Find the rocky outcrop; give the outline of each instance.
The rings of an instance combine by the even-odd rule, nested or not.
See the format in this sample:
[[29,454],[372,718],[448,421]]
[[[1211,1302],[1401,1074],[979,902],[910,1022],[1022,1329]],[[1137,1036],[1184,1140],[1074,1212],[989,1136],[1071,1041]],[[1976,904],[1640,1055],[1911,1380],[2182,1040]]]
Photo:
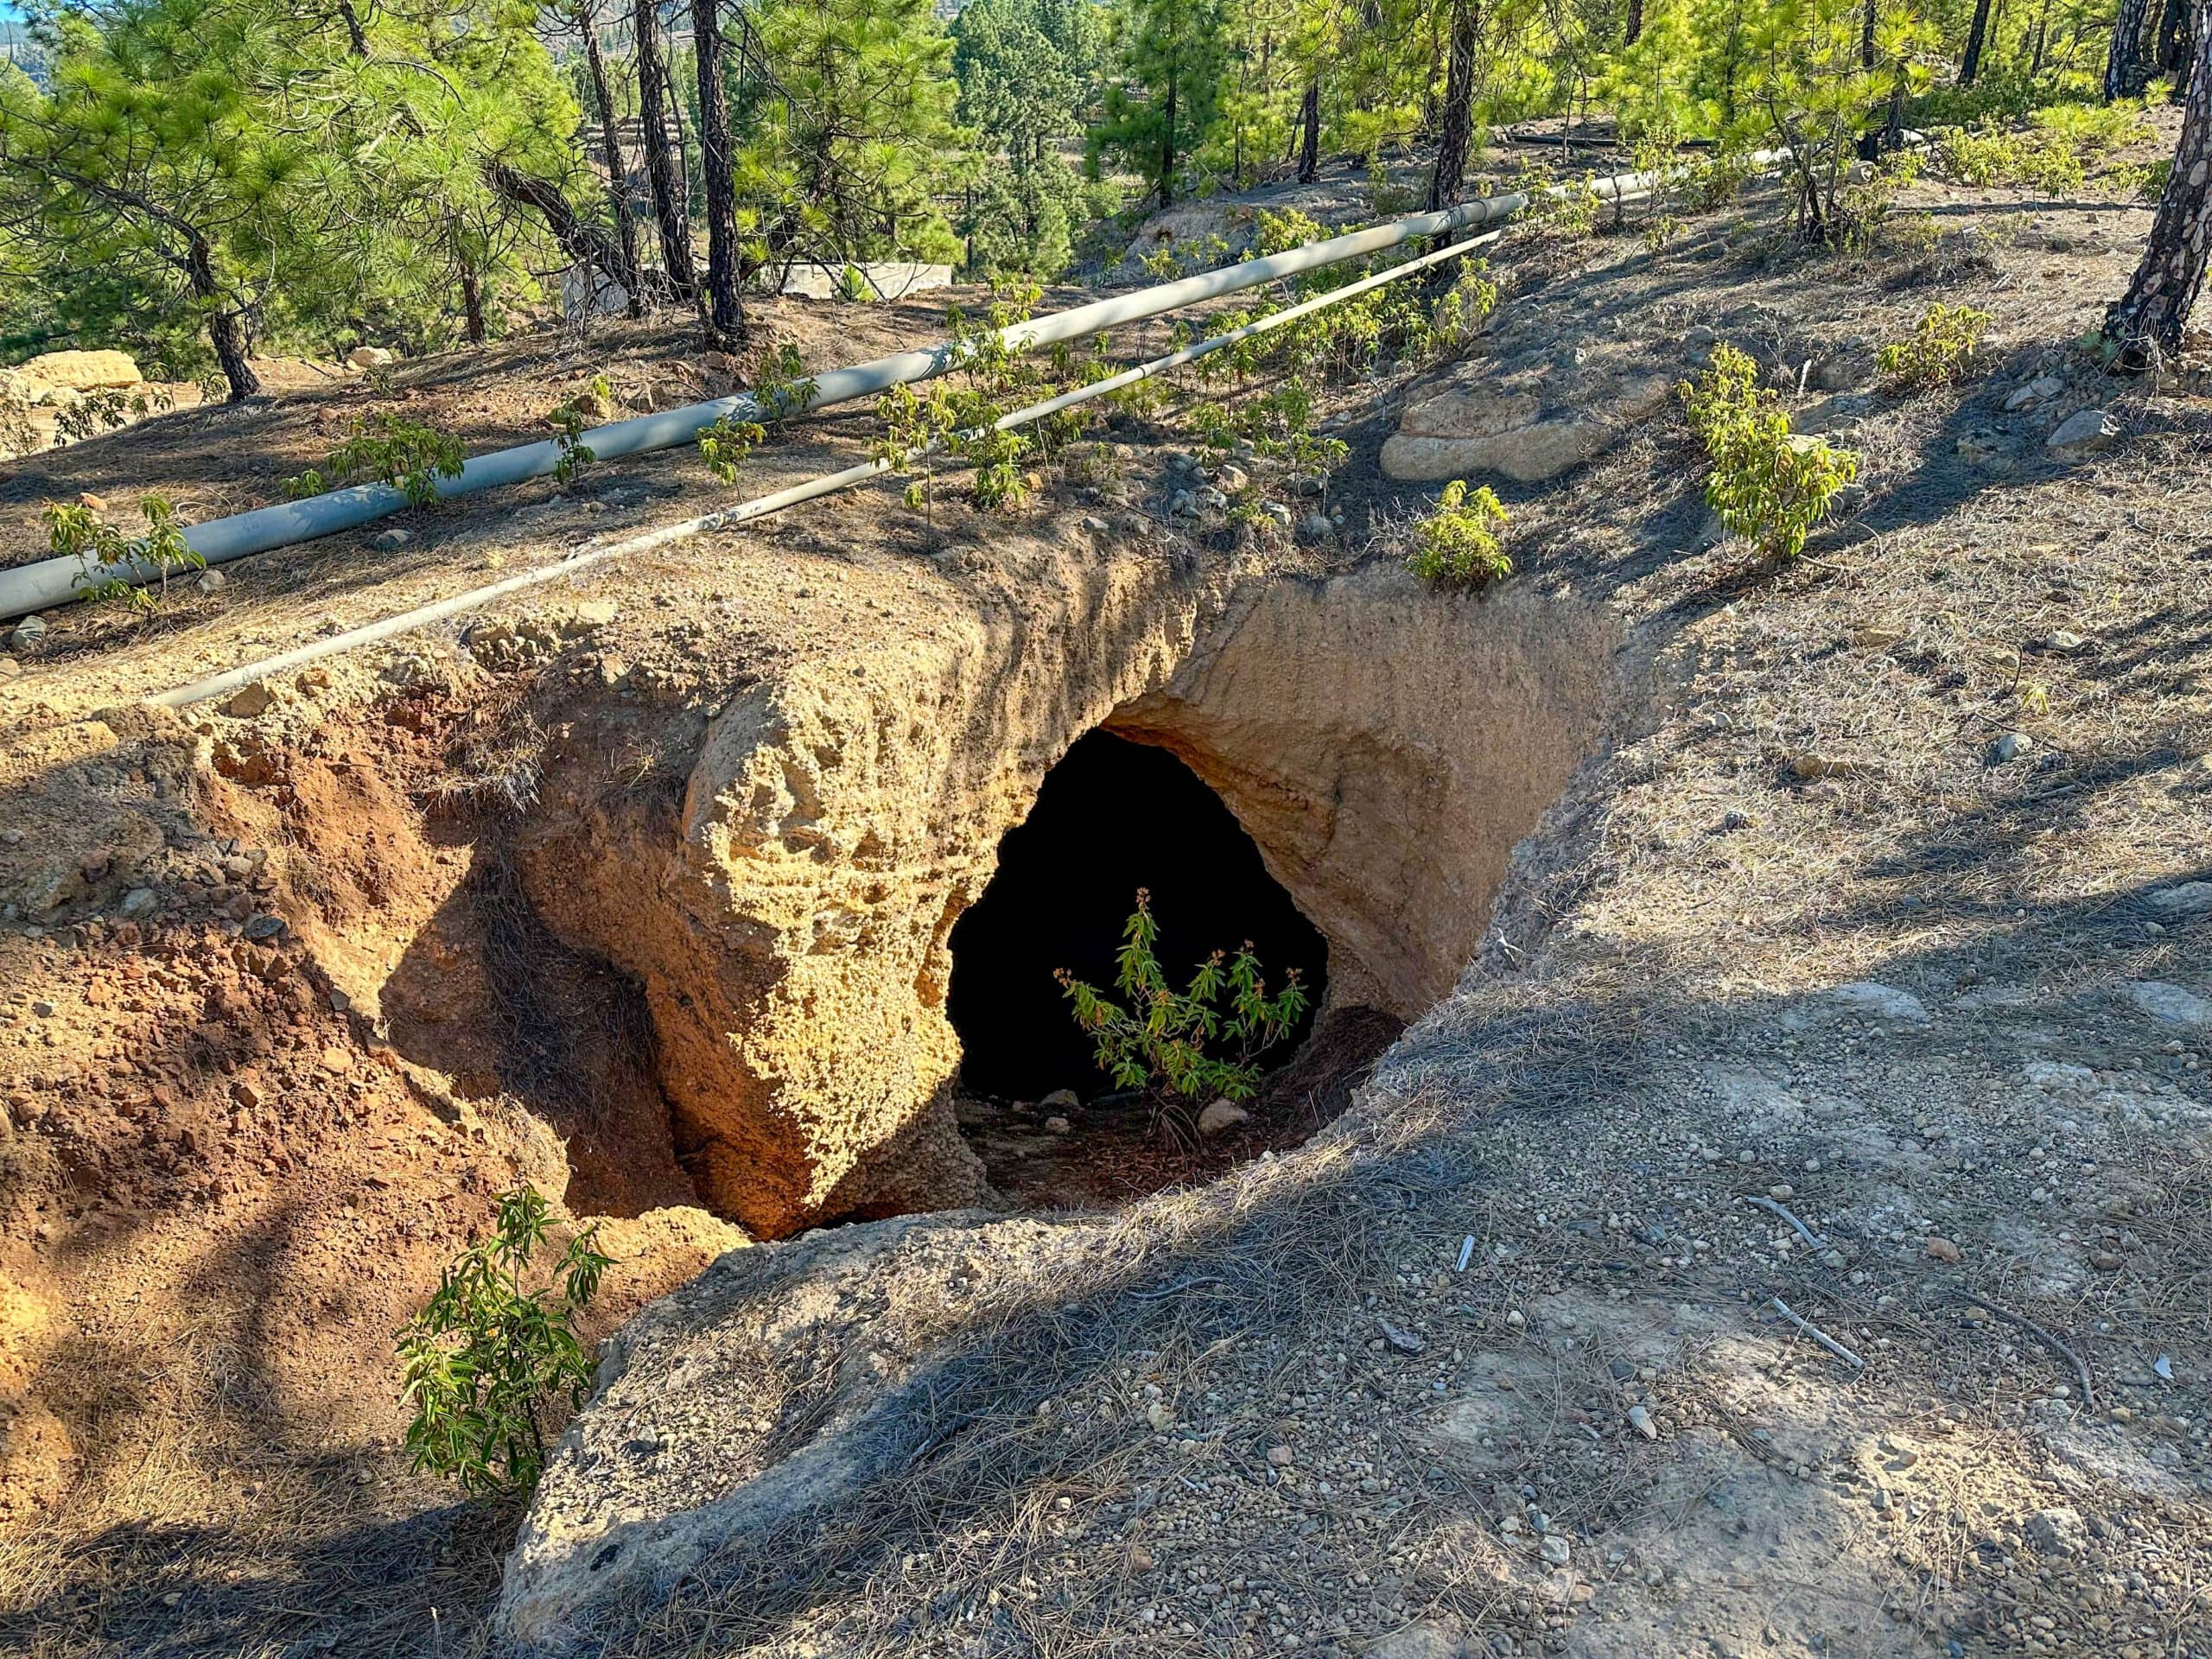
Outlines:
[[761,1236],[781,1236],[822,1220],[957,1205],[982,1196],[982,1170],[960,1139],[952,1106],[959,1046],[945,1013],[950,926],[990,879],[999,838],[1025,815],[1050,764],[1117,706],[1163,683],[1224,604],[1234,575],[1192,575],[1141,549],[1102,557],[1056,552],[1013,561],[1018,594],[993,605],[941,587],[922,589],[891,626],[804,628],[794,656],[728,702],[698,735],[679,798],[608,787],[607,757],[635,742],[635,714],[616,703],[575,722],[547,760],[541,808],[521,833],[515,852],[531,903],[567,941],[608,957],[644,986],[678,1150],[703,1200]]
[[1627,429],[1665,406],[1681,365],[1624,345],[1555,350],[1510,321],[1490,336],[1491,354],[1459,364],[1410,393],[1398,432],[1384,443],[1381,464],[1390,477],[1414,481],[1498,476],[1525,484],[1551,480],[1610,448]]
[[771,1238],[823,1221],[976,1203],[984,1183],[953,1115],[960,1047],[945,1011],[951,927],[993,874],[1000,837],[1026,816],[1048,767],[1095,726],[1173,749],[1224,797],[1279,880],[1329,940],[1331,1004],[1375,1007],[1408,1019],[1450,988],[1478,941],[1488,898],[1513,844],[1560,789],[1609,702],[1612,637],[1588,613],[1519,594],[1494,602],[1427,592],[1395,567],[1316,581],[1179,577],[1166,561],[1039,559],[1014,605],[903,617],[899,630],[827,635],[725,707],[701,734],[680,799],[607,789],[606,755],[622,751],[633,715],[618,708],[571,724],[514,854],[533,906],[565,940],[613,961],[644,987],[677,1150],[702,1202]]
[[1481,940],[1491,899],[1515,845],[1562,788],[1616,698],[1615,626],[1601,613],[1517,590],[1489,601],[1428,592],[1395,567],[1373,567],[1319,583],[1278,582],[1258,589],[1192,652],[1166,686],[1115,711],[1109,729],[1172,749],[1222,797],[1258,845],[1271,873],[1330,941],[1330,1005],[1375,1007],[1409,1020],[1452,989]]

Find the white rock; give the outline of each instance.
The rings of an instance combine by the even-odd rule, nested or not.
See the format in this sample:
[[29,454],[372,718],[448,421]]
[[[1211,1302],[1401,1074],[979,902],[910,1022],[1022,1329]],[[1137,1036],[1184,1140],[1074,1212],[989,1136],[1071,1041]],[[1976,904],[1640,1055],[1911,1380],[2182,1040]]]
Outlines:
[[1827,1001],[1847,1010],[1884,1018],[1924,1023],[1931,1017],[1923,1001],[1910,992],[1871,981],[1847,982],[1826,993]]
[[1250,1120],[1249,1111],[1223,1096],[1209,1103],[1199,1114],[1197,1126],[1200,1134],[1209,1137],[1217,1136]]
[[356,347],[348,353],[345,360],[349,365],[364,370],[388,365],[395,360],[395,353],[385,348],[364,345]]
[[1546,1562],[1555,1567],[1565,1567],[1570,1563],[1572,1554],[1571,1543],[1567,1538],[1557,1533],[1547,1533],[1541,1540],[1541,1553]]
[[2053,375],[2044,375],[2024,384],[2007,397],[2003,406],[2007,412],[2018,412],[2055,399],[2064,392],[2067,384],[2062,378]]
[[2112,416],[2100,408],[2081,410],[2063,421],[2046,439],[2046,447],[2063,457],[2096,453],[2111,448],[2122,433],[2120,424]]
[[411,533],[404,529],[393,526],[382,531],[372,539],[372,545],[376,550],[384,551],[396,550],[407,545],[412,539]]
[[2164,1024],[2193,1028],[2212,1025],[2212,1002],[2174,983],[2148,980],[2128,984],[2125,994],[2140,1012]]

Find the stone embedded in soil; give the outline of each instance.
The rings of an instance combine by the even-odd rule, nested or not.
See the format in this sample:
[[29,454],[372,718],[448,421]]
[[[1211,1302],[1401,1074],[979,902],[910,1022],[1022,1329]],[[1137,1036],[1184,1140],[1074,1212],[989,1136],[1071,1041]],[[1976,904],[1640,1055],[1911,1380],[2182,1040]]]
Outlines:
[[1948,1238],[1938,1236],[1929,1236],[1925,1242],[1925,1253],[1932,1259],[1948,1264],[1956,1265],[1962,1258],[1962,1254],[1958,1244]]
[[2126,996],[2140,1012],[2160,1023],[2187,1028],[2195,1028],[2212,1025],[2212,1002],[2178,985],[2158,980],[2130,982],[2126,990]]
[[1250,1120],[1250,1112],[1224,1097],[1217,1099],[1208,1104],[1199,1114],[1197,1123],[1199,1134],[1210,1137],[1217,1136]]
[[2184,917],[2212,912],[2212,881],[2197,880],[2158,890],[2146,895],[2144,901],[2147,906],[2164,917]]
[[2103,409],[2091,408],[2079,410],[2064,420],[2046,439],[2046,446],[2055,455],[2068,459],[2109,449],[2123,432],[2119,422]]
[[257,680],[250,683],[235,692],[221,704],[221,712],[234,718],[252,719],[266,712],[276,703],[276,694],[267,682]]

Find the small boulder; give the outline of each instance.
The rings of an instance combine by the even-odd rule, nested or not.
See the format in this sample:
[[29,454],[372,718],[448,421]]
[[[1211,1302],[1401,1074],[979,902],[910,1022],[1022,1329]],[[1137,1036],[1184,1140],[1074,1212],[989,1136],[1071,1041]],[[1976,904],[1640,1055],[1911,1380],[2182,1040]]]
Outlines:
[[1209,1103],[1199,1114],[1197,1126],[1201,1135],[1210,1137],[1217,1136],[1250,1120],[1249,1111],[1223,1096]]
[[1956,1265],[1961,1262],[1962,1254],[1959,1246],[1949,1239],[1938,1236],[1930,1236],[1925,1241],[1925,1251],[1929,1257],[1948,1265]]
[[2196,1028],[2212,1025],[2212,1002],[2178,985],[2164,981],[2135,982],[2126,986],[2126,995],[2140,1012],[2160,1023],[2186,1028]]
[[256,680],[235,691],[221,706],[221,712],[234,718],[251,719],[267,712],[276,702],[276,695],[266,681]]
[[196,590],[204,596],[213,596],[220,594],[227,585],[226,575],[219,569],[210,568],[201,572],[195,583]]
[[24,618],[17,623],[10,636],[11,647],[20,654],[31,654],[40,647],[48,632],[48,626],[42,617],[34,614]]
[[1337,531],[1333,522],[1325,514],[1314,511],[1305,515],[1299,521],[1296,532],[1300,541],[1310,544],[1319,544],[1333,539]]
[[2005,399],[2002,408],[2007,412],[2020,412],[2050,402],[2063,395],[2066,389],[2066,382],[2056,375],[2043,375],[2016,388]]
[[2102,409],[2090,408],[2077,411],[2061,423],[2046,440],[2046,447],[2056,457],[2069,459],[2110,449],[2123,431],[2116,419]]
[[395,354],[388,349],[363,344],[349,352],[345,360],[350,366],[364,371],[387,366],[396,360]]
[[378,551],[392,551],[405,547],[412,539],[411,532],[403,528],[391,527],[378,533],[372,541],[372,547]]
[[1037,1103],[1041,1110],[1071,1110],[1077,1108],[1080,1103],[1077,1096],[1071,1089],[1061,1088],[1053,1090],[1043,1096]]
[[2033,746],[2033,740],[2025,734],[2015,731],[2004,734],[1991,746],[1990,757],[1993,765],[2008,764],[2031,750]]
[[2024,1525],[2023,1531],[2028,1543],[2042,1554],[2071,1557],[2086,1554],[2088,1543],[2087,1527],[2079,1513],[2069,1506],[2059,1506],[2036,1512]]
[[2151,909],[2165,917],[2185,917],[2212,912],[2212,881],[2198,880],[2158,890],[2145,896],[2145,902]]

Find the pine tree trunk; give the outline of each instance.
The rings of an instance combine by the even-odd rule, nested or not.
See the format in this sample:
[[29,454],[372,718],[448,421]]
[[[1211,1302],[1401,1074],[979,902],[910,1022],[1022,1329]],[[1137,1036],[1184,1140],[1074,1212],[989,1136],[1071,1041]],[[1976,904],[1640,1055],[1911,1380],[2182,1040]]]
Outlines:
[[251,365],[245,308],[219,303],[226,297],[217,279],[212,246],[205,237],[195,231],[188,231],[184,264],[187,279],[196,297],[212,303],[207,315],[211,344],[227,383],[229,403],[240,403],[260,393],[262,385]]
[[1314,183],[1318,177],[1320,120],[1319,84],[1317,77],[1308,80],[1303,96],[1300,118],[1300,137],[1296,174],[1297,181],[1302,184]]
[[1164,210],[1173,206],[1176,124],[1179,111],[1179,77],[1176,72],[1177,67],[1171,65],[1164,107],[1164,124],[1158,161],[1160,174],[1158,192],[1160,208]]
[[716,0],[691,0],[700,104],[700,151],[709,234],[707,344],[715,348],[732,347],[741,341],[747,328],[739,289],[739,254],[732,162],[732,140],[726,88],[725,51]]
[[2102,85],[2103,101],[2107,104],[2140,89],[2141,40],[2148,9],[2148,0],[2120,0],[2110,46]]
[[1624,48],[1634,47],[1640,39],[1644,22],[1644,0],[1627,0],[1624,43]]
[[661,41],[657,0],[637,0],[634,14],[644,156],[655,209],[664,270],[677,298],[688,301],[697,295],[698,282],[690,245],[688,219],[689,185],[671,148],[666,122],[666,108],[671,91]]
[[1438,147],[1427,195],[1427,208],[1433,213],[1456,204],[1463,187],[1471,133],[1472,100],[1481,15],[1476,0],[1452,0],[1449,64]]
[[2102,331],[2123,366],[2144,369],[2178,355],[2190,315],[2203,281],[2212,237],[2212,32],[2199,25],[2191,49],[2186,110],[2176,156],[2145,252],[2125,296],[2109,309]]
[[466,323],[466,338],[471,345],[483,345],[486,339],[486,327],[483,305],[480,279],[474,270],[464,269],[460,275]]
[[242,312],[235,310],[219,310],[209,315],[210,339],[228,386],[228,402],[239,403],[259,394],[263,387],[251,363],[250,349]]
[[[2170,101],[2183,105],[2187,99],[2196,32],[2202,23],[2193,0],[2170,0],[2161,27],[2160,67],[2173,77]],[[2174,33],[2169,40],[2164,31],[2170,24]]]
[[644,278],[637,238],[635,219],[631,209],[627,174],[620,142],[619,129],[603,52],[599,39],[597,17],[590,0],[578,0],[577,19],[583,35],[588,69],[599,115],[603,162],[607,171],[623,273],[620,279],[628,296],[626,311],[632,319],[645,315]]
[[1958,79],[1960,86],[1973,86],[1978,74],[1985,47],[1992,0],[1975,0]]

